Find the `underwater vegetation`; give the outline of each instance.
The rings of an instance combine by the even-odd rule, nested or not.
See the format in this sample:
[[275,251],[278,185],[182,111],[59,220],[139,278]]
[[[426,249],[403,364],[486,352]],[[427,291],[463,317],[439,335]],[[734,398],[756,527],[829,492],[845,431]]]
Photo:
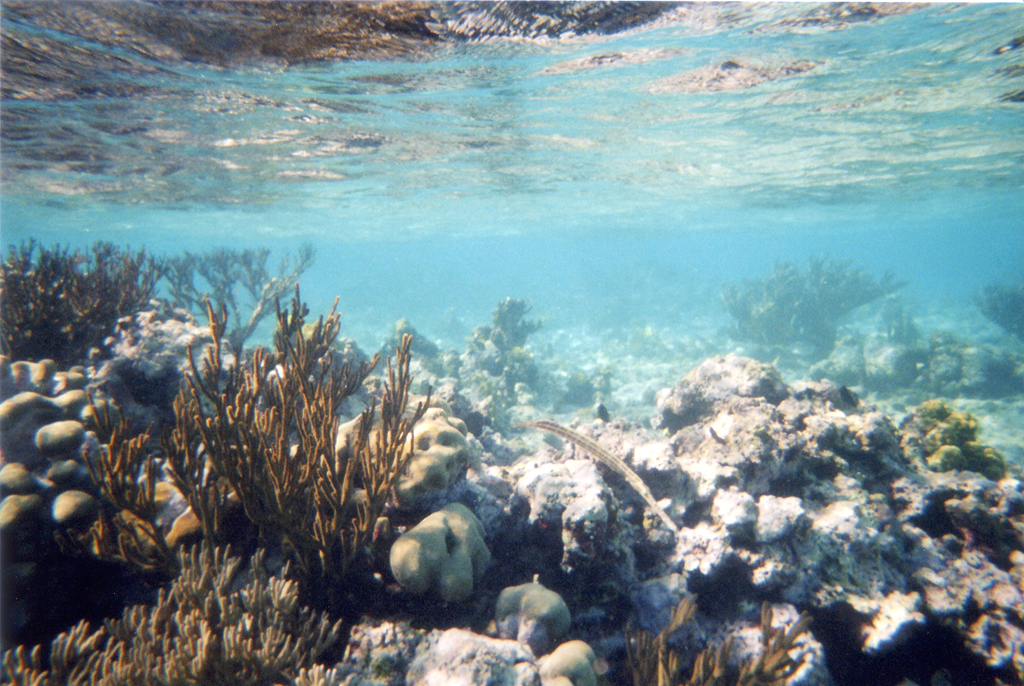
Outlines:
[[826,355],[835,343],[837,323],[851,311],[897,290],[902,286],[890,273],[877,280],[863,270],[851,269],[849,261],[837,261],[821,256],[810,260],[806,271],[802,272],[794,262],[778,262],[771,275],[728,285],[721,292],[728,313],[736,320],[736,335],[754,342],[772,345],[799,343],[810,345],[818,354]]
[[1024,341],[1024,282],[1014,285],[991,285],[986,287],[977,302],[978,307],[988,319],[1019,340]]
[[[279,265],[277,277],[271,276],[268,269],[269,249],[246,249],[242,250],[221,248],[204,253],[193,253],[186,251],[183,255],[164,258],[161,263],[167,280],[173,305],[187,309],[194,315],[200,317],[206,315],[206,301],[211,300],[217,310],[226,309],[231,317],[231,329],[225,333],[225,340],[236,354],[240,352],[244,343],[252,334],[261,321],[272,314],[274,303],[292,290],[300,277],[313,263],[316,253],[311,245],[305,244],[296,253],[293,267],[289,257],[284,257]],[[197,277],[206,284],[197,284]],[[246,318],[242,313],[246,311],[250,312]]]
[[4,302],[0,314],[0,350],[15,360],[34,360],[51,359],[61,366],[68,366],[83,361],[90,349],[101,344],[120,317],[135,313],[153,297],[162,269],[159,262],[144,251],[121,250],[108,242],[97,242],[86,252],[61,247],[45,248],[32,240],[9,250],[0,268],[0,298]]
[[288,578],[288,565],[275,575],[267,573],[264,551],[257,551],[244,574],[240,558],[231,556],[230,550],[204,544],[178,554],[180,571],[168,589],[161,589],[153,606],[138,605],[125,609],[120,619],[108,619],[94,632],[84,620],[52,641],[47,661],[41,648],[20,647],[4,653],[4,679],[18,686],[113,686],[119,684],[149,684],[153,686],[190,683],[228,686],[271,685],[293,680],[323,657],[341,638],[341,622],[331,622],[325,613],[316,614],[299,603],[298,583]]
[[[136,609],[118,625],[107,622],[106,634],[89,634],[82,625],[54,643],[53,679],[26,683],[61,683],[76,667],[65,665],[71,650],[75,664],[98,661],[116,671],[148,664],[145,645],[124,648],[134,632],[146,629],[139,622],[156,622],[159,627],[144,634],[165,652],[181,651],[183,663],[170,671],[198,669],[203,660],[213,660],[204,683],[223,683],[220,672],[237,660],[224,651],[255,650],[252,678],[236,683],[278,683],[274,663],[284,660],[293,674],[306,658],[296,661],[290,651],[303,648],[287,635],[288,625],[274,626],[269,618],[239,619],[245,631],[269,631],[263,638],[233,635],[214,640],[198,628],[216,620],[236,621],[201,600],[196,607],[212,616],[191,617],[192,608],[167,605],[182,602],[181,578],[218,575],[205,546],[201,564],[181,554],[183,544],[201,539],[204,546],[237,544],[251,553],[257,541],[294,571],[294,580],[269,589],[283,597],[264,600],[243,592],[243,601],[256,603],[255,610],[314,605],[349,623],[371,595],[361,591],[372,581],[381,515],[413,453],[410,447],[412,426],[422,418],[429,400],[407,409],[411,337],[405,336],[353,431],[339,434],[340,404],[362,386],[379,358],[357,364],[335,363],[332,348],[340,316],[334,311],[307,326],[308,312],[296,289],[289,310],[278,309],[274,350],[256,348],[248,359],[227,361],[222,353],[226,314],[209,308],[212,341],[201,360],[189,349],[190,370],[174,402],[175,422],[158,435],[152,427],[137,432],[117,410],[90,404],[94,442],[78,433],[82,457],[98,498],[73,491],[91,505],[73,516],[61,516],[55,535],[65,553],[112,562],[155,586],[178,579],[147,620]],[[9,674],[40,672],[40,656],[22,651],[8,661]],[[15,501],[43,502],[39,495],[5,497],[4,538],[8,542]],[[167,527],[168,503],[176,498],[186,509]],[[185,645],[192,641],[244,641],[239,646]],[[186,638],[173,642],[179,629],[165,625],[169,613],[179,621]],[[18,476],[6,469],[3,489],[9,494]],[[231,564],[224,583],[232,583],[237,563]],[[114,664],[125,653],[136,666]]]
[[773,628],[773,611],[770,604],[764,602],[761,607],[761,649],[758,655],[749,657],[737,667],[729,663],[735,646],[732,636],[700,653],[694,661],[690,678],[682,682],[684,660],[679,651],[671,646],[670,639],[695,615],[697,604],[693,595],[682,599],[673,612],[670,622],[657,634],[631,626],[627,628],[627,648],[634,686],[771,686],[783,684],[803,667],[804,655],[793,656],[793,649],[799,650],[798,639],[809,631],[810,615],[803,614],[788,628]]
[[165,278],[173,304],[201,317],[206,315],[206,299],[230,314],[232,326],[223,337],[236,354],[262,321],[274,313],[274,303],[292,290],[301,274],[312,265],[316,253],[309,244],[300,248],[293,261],[286,256],[279,265],[277,277],[268,270],[269,249],[221,250],[158,258],[139,250],[121,249],[109,243],[96,242],[89,251],[74,250],[56,245],[49,249],[32,240],[10,249],[0,268],[0,297],[4,301],[0,316],[0,350],[13,360],[53,360],[61,368],[85,361],[90,349],[101,346],[121,317],[137,314],[157,293],[158,286]]
[[287,558],[295,562],[303,598],[343,614],[355,599],[343,594],[356,590],[349,573],[356,567],[369,575],[368,550],[386,502],[411,456],[406,447],[413,425],[423,416],[425,402],[407,414],[411,338],[405,337],[397,352],[394,366],[389,358],[380,394],[361,415],[356,433],[346,434],[347,446],[337,446],[340,404],[360,387],[379,359],[359,364],[334,364],[331,346],[339,331],[339,316],[334,310],[304,330],[307,311],[296,290],[289,312],[279,311],[274,351],[258,347],[248,362],[225,365],[220,352],[225,319],[210,310],[214,341],[201,365],[192,357],[193,370],[175,402],[176,427],[164,441],[170,475],[198,519],[206,540],[221,542],[231,501],[236,500],[262,540],[280,541]]

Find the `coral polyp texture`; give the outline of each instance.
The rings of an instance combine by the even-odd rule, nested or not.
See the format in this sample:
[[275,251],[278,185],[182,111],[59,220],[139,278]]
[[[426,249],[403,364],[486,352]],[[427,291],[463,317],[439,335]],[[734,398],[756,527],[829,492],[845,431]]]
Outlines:
[[466,601],[473,593],[474,585],[479,583],[490,562],[490,553],[483,539],[484,531],[483,526],[473,513],[464,506],[454,503],[430,515],[396,540],[391,549],[390,566],[395,578],[403,589],[415,594],[434,593],[446,602]]
[[931,470],[940,472],[966,470],[982,474],[994,480],[1002,479],[1006,472],[1005,459],[999,451],[978,441],[978,420],[970,413],[952,410],[944,401],[933,400],[920,404],[904,425],[905,440],[911,443],[909,447],[920,451],[920,456]]
[[[417,504],[448,488],[465,476],[467,470],[477,458],[475,446],[467,439],[468,429],[462,420],[453,416],[449,408],[441,406],[434,406],[425,409],[419,419],[412,427],[412,442],[405,447],[406,454],[403,458],[407,463],[395,487],[395,494],[400,504],[407,505]],[[358,429],[358,418],[340,427],[337,442],[337,453],[346,455]],[[376,440],[376,426],[370,435],[370,440]]]
[[568,630],[571,623],[570,612],[565,602],[559,594],[536,582],[506,588],[500,593],[496,602],[494,614],[499,635],[503,638],[515,638],[530,646],[535,655],[544,655]]

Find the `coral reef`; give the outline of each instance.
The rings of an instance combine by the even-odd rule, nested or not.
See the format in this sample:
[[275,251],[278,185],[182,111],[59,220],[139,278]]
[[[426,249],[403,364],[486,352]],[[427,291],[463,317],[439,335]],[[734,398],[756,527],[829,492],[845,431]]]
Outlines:
[[138,312],[153,296],[163,267],[144,251],[121,250],[109,243],[97,241],[87,253],[60,247],[44,248],[33,240],[11,249],[0,267],[0,297],[4,301],[0,313],[0,350],[12,359],[36,361],[49,358],[63,367],[83,362],[91,348],[98,346],[112,333],[115,322],[121,317]]
[[[1015,568],[1024,548],[1021,482],[1013,478],[994,482],[969,472],[931,473],[914,447],[924,441],[896,429],[884,415],[863,403],[848,390],[827,383],[801,384],[772,395],[741,390],[760,387],[770,374],[744,358],[727,357],[708,360],[666,395],[657,423],[675,432],[666,440],[636,447],[632,456],[634,468],[649,480],[674,480],[685,501],[687,525],[674,543],[673,565],[659,568],[660,573],[681,573],[712,611],[724,611],[709,595],[725,589],[775,595],[797,606],[813,607],[834,626],[847,626],[862,636],[861,654],[876,653],[881,666],[897,643],[913,651],[939,625],[955,630],[947,657],[933,665],[963,676],[982,664],[1011,680],[1024,677],[1011,649],[1019,643],[1016,624],[1024,609],[1015,599],[1021,587],[1007,567]],[[981,618],[966,612],[962,600],[974,592],[988,598],[997,585],[1009,594],[1002,610],[989,600],[982,603]],[[706,380],[735,377],[745,378],[733,394],[715,392]],[[972,437],[970,422],[956,421],[945,425],[962,436]],[[856,684],[866,672],[832,676]],[[827,652],[835,650],[830,631],[820,634]],[[938,430],[931,443],[954,440]],[[923,588],[920,608],[913,601],[913,590]],[[942,424],[930,419],[928,431]]]
[[207,546],[180,555],[180,573],[168,591],[161,591],[154,606],[136,606],[126,609],[119,620],[109,620],[93,633],[85,621],[60,636],[52,643],[46,664],[40,646],[30,651],[23,647],[4,653],[4,680],[12,684],[55,685],[175,684],[188,683],[263,685],[279,684],[327,657],[340,636],[341,625],[298,605],[298,585],[287,578],[287,567],[278,575],[270,576],[264,568],[262,552],[253,556],[245,584],[241,584],[240,558],[230,557],[228,551]]
[[560,595],[535,581],[534,582],[507,588],[500,593],[495,605],[494,618],[498,634],[502,638],[514,638],[529,645],[534,654],[539,656],[549,652],[550,647],[568,631],[571,621],[569,609]]
[[148,433],[135,434],[129,421],[123,417],[114,418],[109,407],[97,412],[93,404],[97,436],[102,445],[85,459],[87,469],[105,504],[86,532],[73,525],[60,534],[62,540],[88,551],[100,558],[131,565],[139,574],[162,581],[172,578],[178,573],[177,560],[158,522],[160,507],[157,498],[159,468],[146,446],[150,439]]
[[402,588],[414,594],[434,593],[446,602],[463,602],[472,595],[475,584],[479,583],[490,562],[490,553],[483,539],[484,531],[482,524],[468,508],[457,503],[453,503],[430,515],[395,541],[390,551],[390,566],[395,578]]
[[851,269],[848,262],[819,257],[810,259],[806,273],[790,262],[777,263],[772,275],[725,286],[722,295],[727,310],[736,321],[738,335],[758,343],[773,345],[803,343],[811,346],[817,354],[824,356],[831,350],[835,340],[837,326],[842,317],[857,308],[895,291],[901,287],[889,273],[877,281],[864,271]]
[[945,403],[940,400],[931,400],[919,405],[912,416],[908,417],[901,427],[904,443],[909,453],[914,452],[934,471],[967,470],[975,472],[994,480],[1004,478],[1006,471],[1005,459],[998,451],[977,441],[978,420],[968,413],[954,411]]
[[978,308],[988,319],[1019,340],[1024,341],[1024,283],[1014,285],[991,285],[986,287],[977,302]]
[[[311,322],[297,292],[287,310],[278,310],[274,347],[228,356],[226,311],[209,306],[209,334],[165,312],[122,320],[110,361],[62,372],[52,363],[4,363],[4,387],[19,392],[0,405],[5,465],[0,472],[0,515],[5,573],[5,642],[47,642],[60,618],[11,601],[13,592],[46,593],[43,576],[64,566],[115,571],[97,587],[136,579],[131,601],[80,611],[59,627],[116,616],[128,603],[147,602],[92,633],[84,623],[52,643],[48,666],[42,650],[9,652],[6,669],[40,683],[79,679],[77,668],[132,669],[119,655],[144,655],[157,635],[172,662],[214,640],[235,646],[234,609],[221,624],[176,604],[185,577],[213,584],[220,572],[195,573],[199,552],[181,555],[191,542],[234,547],[253,559],[253,578],[236,561],[230,589],[211,592],[227,606],[230,594],[289,583],[285,606],[309,621],[310,638],[333,636],[319,653],[302,660],[266,632],[236,664],[255,683],[277,670],[267,683],[395,685],[423,681],[475,684],[491,679],[533,686],[603,683],[828,686],[948,679],[954,683],[1018,683],[1024,679],[1024,493],[1018,471],[978,444],[978,419],[938,402],[923,403],[900,427],[848,388],[827,382],[786,384],[774,366],[736,355],[709,358],[672,386],[650,395],[658,410],[649,424],[620,418],[524,421],[548,434],[505,431],[489,422],[483,397],[473,402],[459,388],[483,368],[446,377],[436,396],[412,396],[410,327],[403,326],[383,378],[370,376],[378,361],[337,349],[337,312]],[[160,394],[133,394],[145,375],[120,379],[138,408],[123,412],[107,393],[90,402],[85,389],[114,388],[115,370],[163,354],[155,379],[185,378],[164,435],[133,429],[134,419],[167,402]],[[536,328],[523,307],[510,302],[481,341],[515,351]],[[162,611],[182,621],[173,640],[150,620]],[[39,540],[56,534],[65,548],[55,553]],[[254,571],[285,567],[293,582]],[[219,663],[190,660],[218,680]],[[201,621],[216,629],[205,634],[191,628]],[[41,623],[50,628],[33,635],[24,628]]]
[[486,403],[492,426],[509,429],[511,408],[541,390],[544,380],[531,352],[525,349],[528,336],[540,328],[540,322],[524,319],[530,308],[525,301],[507,297],[498,304],[492,316],[493,325],[477,327],[467,342],[467,348],[461,356],[460,374],[464,384],[475,391],[479,397],[491,399]]
[[338,332],[338,316],[334,310],[310,329],[303,328],[308,311],[296,290],[289,312],[279,311],[275,352],[257,348],[248,364],[224,365],[221,346],[226,317],[209,309],[214,343],[208,350],[201,366],[191,354],[192,371],[174,404],[178,425],[164,441],[170,475],[200,522],[206,539],[219,542],[225,534],[224,518],[234,497],[263,538],[280,539],[302,582],[303,597],[342,614],[351,605],[354,586],[350,569],[357,566],[368,575],[366,555],[387,502],[412,453],[407,448],[413,426],[421,417],[430,399],[408,414],[410,337],[404,339],[393,367],[390,359],[378,406],[375,399],[363,413],[345,451],[337,450],[340,404],[359,388],[378,360],[357,366],[333,364],[332,343]]
[[[808,650],[801,643],[801,638],[807,631],[811,619],[809,615],[801,615],[787,627],[774,627],[773,622],[774,613],[771,604],[763,603],[761,607],[760,628],[760,650],[737,666],[732,663],[736,639],[731,635],[717,645],[703,650],[694,660],[691,677],[685,682],[687,686],[764,686],[786,683],[804,668]],[[693,618],[697,606],[691,595],[682,599],[676,607],[668,624],[656,636],[643,629],[629,628],[627,632],[627,648],[634,686],[670,686],[683,683],[680,679],[684,668],[684,657],[670,644],[670,638]]]
[[630,485],[645,501],[668,528],[674,532],[678,533],[678,527],[665,512],[661,505],[657,502],[647,486],[639,476],[620,459],[589,438],[555,423],[545,420],[524,423],[518,426],[540,429],[556,435],[566,439],[589,453],[602,464],[614,470],[626,480]]
[[407,683],[440,684],[507,684],[511,686],[535,686],[538,679],[537,670],[533,656],[527,647],[515,641],[490,638],[463,629],[453,628],[445,631],[433,630],[421,641],[406,675]]
[[[294,288],[300,275],[313,264],[315,252],[310,244],[301,247],[296,254],[293,267],[287,255],[280,263],[277,277],[271,276],[267,266],[270,249],[255,249],[235,250],[222,248],[199,254],[186,251],[183,255],[164,258],[163,263],[171,297],[176,306],[186,308],[195,315],[205,314],[207,300],[211,301],[217,311],[226,310],[231,317],[232,326],[225,334],[225,340],[236,354],[240,353],[243,345],[263,319],[271,315],[273,305]],[[197,276],[205,282],[205,286],[196,283]],[[246,302],[238,302],[243,295]]]
[[[3,464],[0,474],[0,541],[5,572],[0,576],[1,604],[6,608],[2,631],[3,643],[47,640],[56,631],[84,616],[102,618],[106,613],[120,610],[116,601],[101,593],[92,593],[94,573],[121,585],[125,597],[131,597],[139,587],[114,565],[71,558],[58,547],[57,538],[67,544],[66,531],[86,532],[100,513],[102,494],[90,477],[89,468],[101,455],[95,420],[106,412],[97,412],[87,393],[87,369],[79,367],[60,372],[52,360],[11,362],[0,357],[0,397],[13,392],[0,403],[0,454]],[[50,602],[56,592],[65,599],[61,603]],[[123,478],[133,480],[135,476],[125,471]]]
[[[186,373],[191,370],[188,355],[189,348],[200,358],[214,342],[208,325],[200,326],[191,314],[183,309],[166,307],[164,301],[155,301],[159,306],[119,320],[112,335],[107,341],[107,355],[93,359],[83,372],[87,373],[89,394],[97,401],[112,402],[138,426],[162,426],[175,423],[173,403]],[[221,351],[227,364],[233,363],[235,359],[229,352]]]
[[[446,489],[465,476],[467,470],[477,459],[478,444],[470,442],[465,422],[452,415],[450,410],[434,401],[434,406],[427,408],[413,427],[414,441],[408,448],[407,464],[395,487],[395,495],[399,504],[409,506],[421,504],[432,496]],[[338,453],[344,455],[359,425],[358,418],[338,428]]]
[[811,366],[811,376],[889,395],[902,394],[951,397],[1002,398],[1024,392],[1024,354],[985,343],[967,342],[947,332],[935,332],[923,341],[916,338],[899,340],[887,335],[845,336],[839,341],[830,356]]

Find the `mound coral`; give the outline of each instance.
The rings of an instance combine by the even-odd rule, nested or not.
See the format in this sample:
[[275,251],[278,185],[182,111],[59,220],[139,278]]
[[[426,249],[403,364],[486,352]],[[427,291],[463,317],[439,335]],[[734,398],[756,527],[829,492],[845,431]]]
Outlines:
[[473,592],[475,583],[479,582],[490,561],[490,554],[483,540],[483,526],[473,513],[462,504],[454,503],[430,515],[396,540],[391,549],[390,562],[393,575],[403,589],[415,594],[433,592],[446,602],[459,602],[467,599]]
[[573,640],[562,644],[549,655],[538,661],[539,672],[543,686],[596,686],[598,681],[595,669],[597,658],[592,648],[585,642],[578,640]]
[[571,621],[569,609],[560,595],[535,581],[504,589],[499,595],[495,607],[495,621],[499,636],[503,638],[514,638],[530,646],[536,656],[542,655],[548,652],[549,648],[568,631]]
[[400,502],[408,502],[424,494],[447,488],[466,473],[472,458],[472,452],[467,439],[468,431],[464,422],[453,416],[443,408],[435,407],[426,410],[422,418],[414,427],[415,444],[407,468],[396,485],[396,494]]

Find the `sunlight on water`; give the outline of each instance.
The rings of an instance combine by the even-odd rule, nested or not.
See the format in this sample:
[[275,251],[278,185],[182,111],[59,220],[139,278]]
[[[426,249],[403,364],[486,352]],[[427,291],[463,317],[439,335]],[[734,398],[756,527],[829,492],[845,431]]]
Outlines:
[[[103,238],[164,254],[222,246],[268,246],[283,255],[309,240],[320,252],[303,288],[317,307],[341,294],[349,325],[371,348],[397,317],[412,317],[430,335],[457,341],[507,295],[529,298],[554,326],[576,324],[615,328],[652,324],[693,328],[697,310],[722,323],[721,284],[766,273],[775,262],[828,254],[879,273],[890,270],[907,282],[903,294],[917,303],[952,302],[966,307],[986,283],[1017,278],[1024,253],[1024,130],[1020,103],[1022,10],[1018,5],[889,5],[860,16],[839,6],[712,4],[680,7],[639,28],[563,38],[456,40],[403,51],[400,57],[286,62],[241,56],[227,39],[193,43],[132,16],[134,5],[108,5],[106,21],[129,22],[138,32],[109,39],[87,3],[68,11],[31,3],[5,8],[4,34],[21,47],[9,51],[3,110],[3,238],[8,246],[29,238],[81,246]],[[162,7],[168,28],[181,18]]]

